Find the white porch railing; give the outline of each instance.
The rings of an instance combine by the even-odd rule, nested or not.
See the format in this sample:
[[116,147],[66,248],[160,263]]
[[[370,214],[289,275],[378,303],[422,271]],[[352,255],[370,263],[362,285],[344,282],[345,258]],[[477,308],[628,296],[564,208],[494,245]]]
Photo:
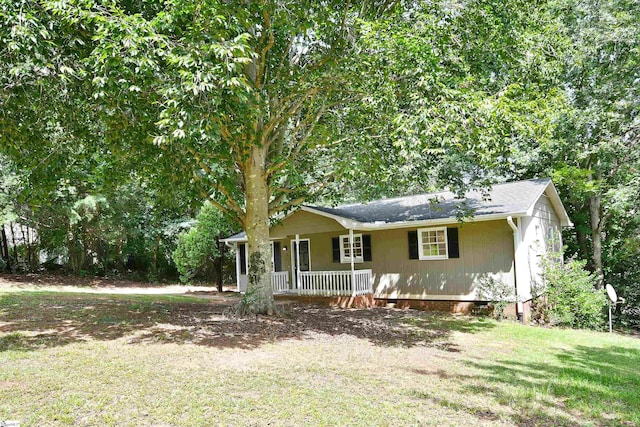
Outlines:
[[[355,270],[352,275],[352,271],[304,271],[299,273],[300,285],[297,291],[301,295],[340,296],[363,295],[373,293],[372,282],[372,272],[369,268],[365,270]],[[352,276],[354,280],[352,285]]]
[[289,271],[281,271],[279,272],[272,272],[271,277],[271,282],[274,295],[275,294],[284,293],[289,291]]

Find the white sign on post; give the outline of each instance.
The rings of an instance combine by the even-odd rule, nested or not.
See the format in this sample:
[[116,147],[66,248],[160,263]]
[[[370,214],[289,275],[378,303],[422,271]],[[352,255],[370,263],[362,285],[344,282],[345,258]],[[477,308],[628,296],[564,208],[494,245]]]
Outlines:
[[608,296],[611,302],[615,304],[618,300],[617,294],[614,288],[609,284],[607,284],[605,288]]
[[614,288],[609,284],[608,283],[605,287],[609,300],[610,300],[608,305],[609,307],[609,332],[612,333],[612,311],[611,306],[617,304],[618,300],[617,294]]

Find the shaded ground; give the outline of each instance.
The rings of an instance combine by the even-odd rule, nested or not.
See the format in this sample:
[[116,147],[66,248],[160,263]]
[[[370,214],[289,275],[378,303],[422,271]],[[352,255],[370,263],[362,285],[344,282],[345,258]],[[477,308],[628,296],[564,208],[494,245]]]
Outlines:
[[123,296],[91,295],[79,293],[31,292],[18,294],[12,293],[0,294],[0,331],[8,335],[0,339],[0,349],[30,350],[91,340],[111,340],[129,336],[132,343],[149,342],[188,343],[222,348],[226,347],[250,349],[266,343],[290,338],[303,339],[314,334],[333,336],[344,334],[366,340],[377,345],[395,346],[433,345],[455,352],[455,346],[447,340],[452,330],[471,331],[494,327],[492,323],[479,321],[464,323],[454,322],[445,315],[392,309],[378,309],[346,310],[310,305],[289,305],[281,315],[272,317],[260,316],[248,318],[236,318],[233,308],[237,300],[232,296],[211,301],[182,296]]

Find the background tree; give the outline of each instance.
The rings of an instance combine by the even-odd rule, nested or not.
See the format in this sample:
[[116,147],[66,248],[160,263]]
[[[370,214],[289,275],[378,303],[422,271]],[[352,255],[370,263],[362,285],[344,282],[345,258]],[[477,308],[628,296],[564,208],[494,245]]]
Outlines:
[[[208,278],[215,282],[219,292],[223,292],[224,277],[232,276],[235,271],[235,256],[228,257],[229,252],[221,239],[231,234],[233,230],[232,226],[213,205],[206,203],[201,209],[196,217],[193,227],[181,234],[172,257],[180,274],[180,279],[184,282],[189,282],[199,276]],[[224,275],[225,266],[233,271]]]
[[532,151],[530,145],[513,145],[514,151],[528,152],[528,157],[518,156],[525,164],[520,176],[541,175],[552,175],[562,192],[570,215],[575,225],[568,238],[570,253],[577,253],[580,258],[589,260],[589,266],[596,274],[600,288],[607,274],[606,236],[616,235],[607,233],[608,224],[615,211],[616,200],[635,197],[635,192],[629,189],[638,178],[640,122],[638,116],[640,85],[637,49],[640,44],[640,6],[635,2],[620,1],[582,2],[564,0],[550,3],[545,12],[557,30],[541,34],[557,46],[549,61],[559,66],[546,83],[556,87],[564,99],[562,106],[555,111],[556,119],[552,124],[553,136],[539,144]]

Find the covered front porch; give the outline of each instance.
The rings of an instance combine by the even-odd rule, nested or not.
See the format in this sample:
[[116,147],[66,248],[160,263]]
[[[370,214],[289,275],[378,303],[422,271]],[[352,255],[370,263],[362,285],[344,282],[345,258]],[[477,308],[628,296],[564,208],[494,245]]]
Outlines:
[[[324,236],[312,235],[301,236],[297,234],[282,238],[272,238],[271,283],[274,295],[290,295],[332,297],[358,297],[373,294],[373,285],[372,268],[356,268],[358,256],[330,265],[327,258],[336,248],[331,248],[332,239]],[[248,278],[247,273],[249,269],[246,239],[243,235],[234,243],[236,248],[236,269],[238,290],[242,293],[246,292],[248,284]],[[344,251],[350,253],[362,253],[362,242],[354,238],[353,231],[350,231],[348,237],[344,239]],[[319,266],[318,270],[312,269],[312,252],[314,265]],[[328,242],[329,247],[323,247]]]

